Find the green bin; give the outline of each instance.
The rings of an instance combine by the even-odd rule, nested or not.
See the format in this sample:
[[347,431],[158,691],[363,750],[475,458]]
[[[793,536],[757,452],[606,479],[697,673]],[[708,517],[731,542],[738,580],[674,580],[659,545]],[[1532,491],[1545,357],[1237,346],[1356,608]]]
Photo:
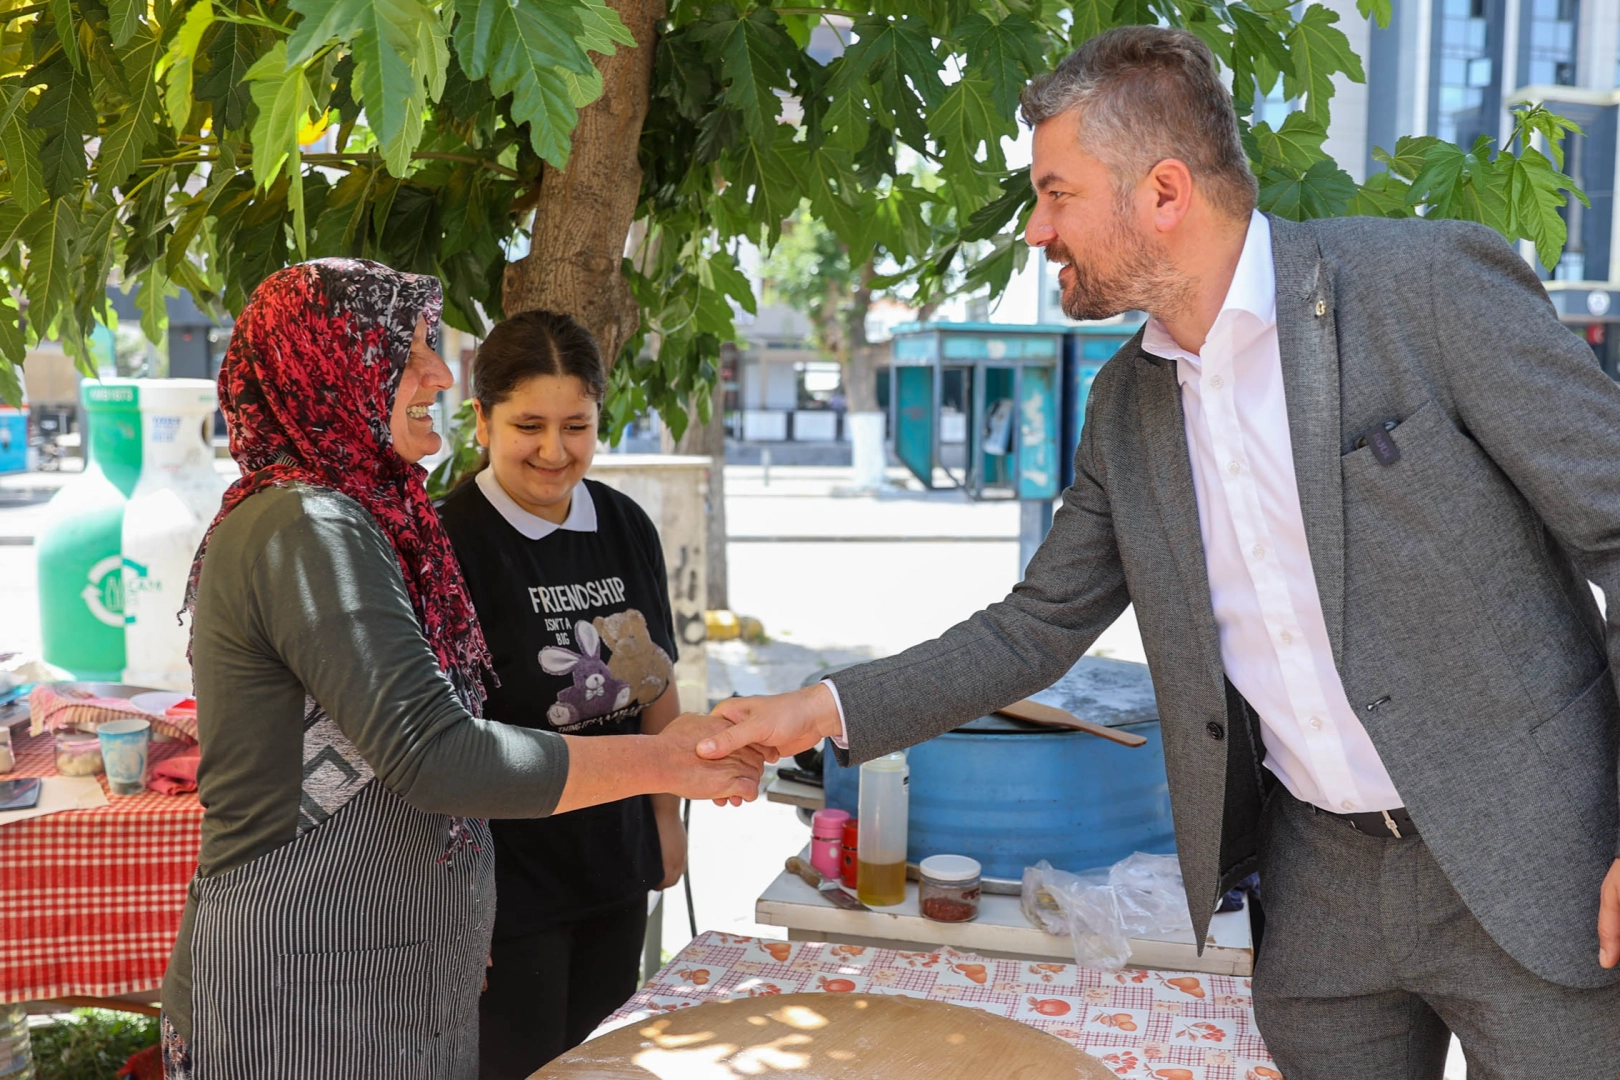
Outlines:
[[133,380],[109,379],[82,384],[81,397],[89,425],[85,473],[64,485],[52,501],[37,541],[40,618],[44,660],[70,671],[79,680],[121,682],[125,663],[125,623],[121,536],[125,504],[140,474],[142,450],[138,384]]

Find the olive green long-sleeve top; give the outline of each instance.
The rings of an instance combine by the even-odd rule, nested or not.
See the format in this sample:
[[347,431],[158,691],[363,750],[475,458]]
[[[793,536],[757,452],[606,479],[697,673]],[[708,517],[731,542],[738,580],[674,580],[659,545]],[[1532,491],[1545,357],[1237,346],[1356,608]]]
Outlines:
[[[243,501],[215,530],[204,561],[194,625],[194,673],[201,747],[198,794],[205,808],[198,873],[206,878],[241,866],[293,840],[300,832],[307,699],[314,699],[386,788],[423,811],[472,817],[518,818],[548,816],[560,797],[569,770],[566,742],[556,733],[474,719],[456,696],[420,629],[391,543],[359,503],[327,489],[298,485],[264,490]],[[165,1006],[183,1037],[189,1032],[191,906],[189,902],[165,984]]]

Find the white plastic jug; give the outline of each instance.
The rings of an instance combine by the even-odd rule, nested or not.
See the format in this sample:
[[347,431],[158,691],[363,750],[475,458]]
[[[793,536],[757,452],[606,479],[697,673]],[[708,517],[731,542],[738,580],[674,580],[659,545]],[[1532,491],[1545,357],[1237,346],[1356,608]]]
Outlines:
[[124,682],[190,693],[193,684],[186,654],[190,627],[178,618],[192,561],[206,528],[217,512],[227,481],[216,469],[210,434],[217,402],[214,382],[200,379],[142,380],[139,400],[142,442],[141,473],[125,507],[122,531],[126,662]]

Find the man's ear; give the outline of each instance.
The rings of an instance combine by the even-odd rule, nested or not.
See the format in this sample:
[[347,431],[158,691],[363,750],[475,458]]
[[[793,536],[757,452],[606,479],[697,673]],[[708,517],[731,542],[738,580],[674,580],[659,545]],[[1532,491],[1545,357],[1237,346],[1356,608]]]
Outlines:
[[1153,198],[1152,206],[1153,224],[1158,231],[1165,232],[1172,231],[1191,210],[1194,192],[1194,181],[1189,168],[1180,159],[1166,158],[1153,166],[1143,180]]

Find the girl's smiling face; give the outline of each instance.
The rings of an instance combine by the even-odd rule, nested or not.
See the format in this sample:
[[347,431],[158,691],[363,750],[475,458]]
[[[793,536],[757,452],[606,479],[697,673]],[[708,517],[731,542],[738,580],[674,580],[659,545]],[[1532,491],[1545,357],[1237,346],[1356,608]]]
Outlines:
[[590,467],[597,443],[600,403],[588,393],[584,382],[575,376],[537,375],[519,382],[506,397],[487,410],[475,401],[477,442],[488,450],[491,470],[503,489],[523,510],[557,525],[567,520],[573,491]]

